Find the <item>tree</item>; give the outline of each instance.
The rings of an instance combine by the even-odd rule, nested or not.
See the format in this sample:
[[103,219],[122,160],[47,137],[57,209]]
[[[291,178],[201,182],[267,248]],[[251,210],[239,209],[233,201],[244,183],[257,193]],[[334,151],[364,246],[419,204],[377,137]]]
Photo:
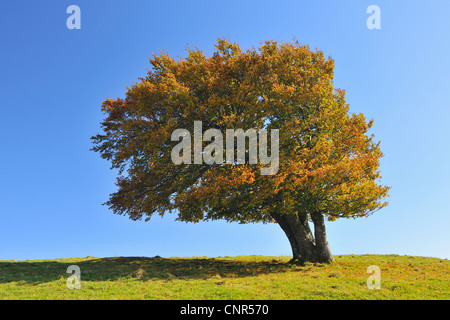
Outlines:
[[[175,60],[163,52],[149,60],[152,66],[147,76],[128,88],[125,99],[107,99],[101,106],[107,117],[101,124],[104,133],[92,137],[95,151],[112,163],[112,168],[118,169],[117,190],[106,203],[116,214],[128,215],[130,219],[148,221],[153,214],[177,213],[177,220],[188,222],[221,219],[231,222],[248,223],[278,223],[290,241],[294,262],[330,262],[334,260],[326,237],[325,220],[365,217],[386,206],[389,187],[380,185],[379,159],[383,156],[379,145],[368,132],[373,123],[360,114],[350,114],[344,91],[333,87],[334,62],[331,58],[325,59],[322,51],[313,51],[297,42],[289,43],[263,42],[258,49],[241,50],[238,44],[218,39],[214,55],[208,56],[198,49],[187,49],[187,58]],[[174,164],[170,154],[177,143],[171,140],[172,133],[178,128],[193,129],[195,121],[202,121],[203,130],[217,129],[224,133],[228,129],[278,130],[279,158],[278,172],[274,175],[260,175],[261,163],[250,163],[247,156],[244,164]]]

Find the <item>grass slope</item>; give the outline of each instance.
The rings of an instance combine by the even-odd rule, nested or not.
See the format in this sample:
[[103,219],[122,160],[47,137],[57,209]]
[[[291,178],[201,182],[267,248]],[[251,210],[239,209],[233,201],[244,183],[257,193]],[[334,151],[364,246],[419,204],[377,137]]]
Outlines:
[[[193,299],[347,299],[450,299],[450,261],[445,259],[391,255],[344,255],[335,257],[337,262],[330,264],[308,264],[301,266],[286,264],[290,257],[243,256],[237,257],[150,258],[134,257],[97,258],[92,257],[49,260],[19,261],[0,261],[0,299]],[[369,265],[377,265],[381,270],[381,288],[372,290],[367,289],[366,281],[370,275],[366,272]],[[81,270],[81,289],[68,289],[66,285],[69,275],[66,271],[69,265],[78,265]]]

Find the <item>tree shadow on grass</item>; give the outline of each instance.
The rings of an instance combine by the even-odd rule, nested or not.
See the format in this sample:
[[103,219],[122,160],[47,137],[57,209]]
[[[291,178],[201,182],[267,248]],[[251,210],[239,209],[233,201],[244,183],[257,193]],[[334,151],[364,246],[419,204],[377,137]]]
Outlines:
[[68,278],[71,274],[66,272],[69,265],[77,265],[81,272],[81,281],[111,281],[134,278],[140,281],[159,280],[185,280],[194,279],[205,280],[211,278],[235,278],[255,276],[263,274],[278,273],[289,271],[301,271],[306,269],[287,263],[283,260],[263,260],[259,261],[218,258],[184,258],[113,257],[109,258],[95,258],[75,262],[55,261],[20,261],[16,262],[0,261],[0,284],[4,283],[17,282],[27,284],[38,284]]

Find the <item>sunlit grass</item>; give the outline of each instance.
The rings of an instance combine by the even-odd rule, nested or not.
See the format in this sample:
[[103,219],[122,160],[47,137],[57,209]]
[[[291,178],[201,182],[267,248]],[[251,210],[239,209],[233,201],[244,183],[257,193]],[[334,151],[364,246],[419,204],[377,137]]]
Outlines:
[[[307,264],[303,266],[288,264],[289,257],[242,256],[238,257],[148,258],[138,257],[92,258],[94,257],[48,260],[18,261],[0,261],[0,299],[193,299],[382,299],[450,299],[450,261],[444,259],[391,255],[344,255],[335,257],[337,262],[330,264]],[[65,272],[70,265],[80,266],[82,286],[80,290],[67,288],[66,282],[70,274]],[[377,265],[381,270],[381,289],[369,290],[366,283],[370,274],[366,273],[369,265]]]

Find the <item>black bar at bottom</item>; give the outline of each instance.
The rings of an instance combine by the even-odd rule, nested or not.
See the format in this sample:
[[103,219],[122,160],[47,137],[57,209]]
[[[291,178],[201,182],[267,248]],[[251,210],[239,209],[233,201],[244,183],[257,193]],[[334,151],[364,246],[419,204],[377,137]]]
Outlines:
[[101,300],[78,300],[74,301],[46,300],[16,300],[10,301],[0,300],[0,310],[4,313],[10,310],[14,316],[20,316],[29,313],[35,317],[38,314],[42,313],[58,317],[74,316],[79,315],[84,317],[87,313],[91,317],[99,316],[103,319],[107,316],[111,315],[116,317],[122,313],[130,318],[138,314],[145,315],[145,319],[159,319],[167,317],[171,319],[226,319],[237,318],[246,319],[250,318],[279,319],[286,317],[305,318],[334,316],[341,315],[355,317],[380,316],[378,317],[401,315],[403,319],[406,315],[417,315],[417,312],[427,312],[427,316],[438,315],[442,311],[446,312],[450,306],[450,300],[441,301],[429,300],[401,300],[397,301],[387,300],[353,300],[345,301],[329,300],[305,301],[283,300],[194,300],[190,301],[184,300],[146,300],[142,301],[126,300],[109,301]]

